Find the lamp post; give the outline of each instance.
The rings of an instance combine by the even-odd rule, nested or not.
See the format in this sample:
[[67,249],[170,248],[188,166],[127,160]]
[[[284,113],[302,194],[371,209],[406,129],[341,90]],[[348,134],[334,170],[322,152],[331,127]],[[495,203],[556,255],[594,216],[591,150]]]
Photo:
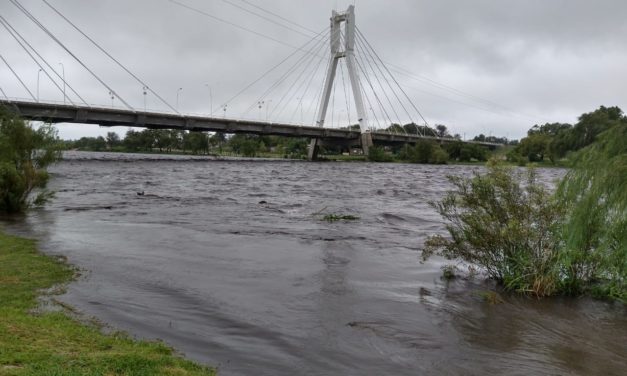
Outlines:
[[204,85],[208,88],[209,92],[210,106],[210,116],[213,115],[213,108],[212,101],[213,103],[212,94],[212,89],[211,87],[208,83]]
[[222,108],[223,110],[223,118],[227,117],[226,116],[227,106],[229,105],[225,104],[224,104]]
[[258,101],[259,116],[259,120],[261,120],[261,108],[262,108],[264,103],[266,102],[263,101]]
[[143,94],[144,104],[144,112],[146,112],[146,107],[147,107],[146,103],[147,89],[149,89],[145,86],[143,86],[142,90]]
[[108,93],[110,97],[111,101],[111,106],[113,109],[114,105],[114,102],[115,96],[113,92],[111,91],[108,92]]
[[178,112],[179,108],[179,98],[180,92],[184,89],[182,88],[178,88],[177,92],[176,101],[176,109]]
[[40,102],[40,74],[43,69],[40,68],[38,71],[37,78],[37,102]]
[[61,65],[62,71],[63,89],[63,99],[65,105],[66,103],[66,87],[65,74],[64,67],[63,63],[59,62],[60,67]]

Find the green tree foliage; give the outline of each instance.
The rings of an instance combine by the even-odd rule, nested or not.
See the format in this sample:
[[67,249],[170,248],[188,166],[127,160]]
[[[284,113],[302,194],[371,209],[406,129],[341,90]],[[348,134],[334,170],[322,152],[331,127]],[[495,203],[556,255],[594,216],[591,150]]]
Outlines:
[[627,119],[623,118],[621,122],[599,136],[597,141],[577,154],[574,165],[560,184],[557,195],[568,209],[562,231],[562,239],[564,248],[562,273],[565,277],[565,288],[573,292],[580,292],[589,283],[594,282],[602,295],[621,299],[627,302]]
[[447,152],[437,143],[431,140],[425,139],[420,139],[414,147],[405,146],[398,154],[399,159],[412,163],[435,164],[443,164],[447,163],[449,156]]
[[198,132],[190,132],[184,134],[182,138],[183,150],[190,150],[194,154],[208,153],[209,142],[209,138],[206,133]]
[[371,146],[368,151],[368,160],[374,162],[391,162],[393,159],[392,155],[389,155],[386,151],[384,147],[378,146]]
[[[0,107],[0,212],[14,213],[24,211],[32,205],[42,205],[52,194],[45,189],[49,178],[46,168],[61,159],[61,144],[58,139],[56,131],[51,125],[43,125],[36,130],[17,117],[6,109]],[[32,192],[37,192],[33,197]]]
[[446,227],[450,235],[450,239],[438,235],[428,238],[423,253],[423,260],[436,253],[450,259],[458,259],[484,268],[488,276],[512,291],[531,292],[539,296],[552,295],[558,288],[558,276],[554,267],[558,254],[558,245],[554,235],[561,217],[561,208],[549,195],[542,184],[537,181],[536,175],[532,169],[526,174],[492,163],[486,175],[474,174],[472,178],[456,177],[448,177],[456,189],[452,192],[448,193],[442,201],[432,204],[447,221]]
[[451,177],[455,189],[434,206],[448,222],[447,227],[450,237],[432,236],[425,244],[424,258],[436,253],[451,259],[458,259],[483,267],[489,275],[510,290],[535,293],[540,296],[556,294],[576,295],[590,292],[598,296],[627,301],[627,119],[622,118],[617,124],[596,137],[596,141],[576,154],[573,167],[560,182],[555,195],[549,195],[535,177],[532,169],[524,180],[521,172],[492,164],[485,175],[475,174],[473,178]]
[[108,132],[106,138],[106,144],[109,149],[113,149],[119,145],[121,141],[120,142],[120,138],[118,134],[114,132]]
[[599,134],[613,127],[622,122],[624,118],[622,110],[617,107],[608,107],[603,106],[592,112],[581,115],[575,125],[560,123],[549,123],[542,125],[534,125],[528,132],[527,137],[521,140],[515,151],[518,155],[510,154],[510,160],[516,162],[521,156],[531,162],[543,161],[546,156],[554,163],[563,158],[570,152],[575,152],[593,143]]
[[464,162],[468,162],[473,160],[478,161],[486,161],[488,156],[488,150],[484,147],[479,145],[467,143],[461,141],[458,141],[445,144],[445,148],[448,154],[450,159],[459,161]]
[[517,149],[519,154],[527,158],[531,162],[540,162],[544,160],[545,156],[549,149],[549,146],[551,142],[551,138],[549,135],[541,133],[537,133],[535,134],[531,134],[527,137],[522,139]]

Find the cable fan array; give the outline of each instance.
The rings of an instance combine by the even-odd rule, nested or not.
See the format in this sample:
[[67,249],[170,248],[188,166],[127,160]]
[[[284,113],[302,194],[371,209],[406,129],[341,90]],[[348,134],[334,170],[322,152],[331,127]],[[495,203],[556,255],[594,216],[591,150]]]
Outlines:
[[[239,117],[255,120],[279,123],[293,123],[311,125],[316,125],[325,78],[331,62],[331,36],[329,30],[317,33],[305,43],[244,87],[221,106],[232,106],[245,97],[252,98]],[[370,131],[386,131],[405,134],[410,133],[425,136],[437,136],[420,111],[362,33],[357,28],[355,57],[358,69],[359,87],[367,108],[367,121]],[[353,100],[353,93],[344,59],[340,58],[331,93],[329,109],[324,120],[325,126],[333,128],[358,128],[357,115]],[[345,33],[343,29],[338,35],[341,46],[345,45]],[[420,126],[416,120],[420,118]]]

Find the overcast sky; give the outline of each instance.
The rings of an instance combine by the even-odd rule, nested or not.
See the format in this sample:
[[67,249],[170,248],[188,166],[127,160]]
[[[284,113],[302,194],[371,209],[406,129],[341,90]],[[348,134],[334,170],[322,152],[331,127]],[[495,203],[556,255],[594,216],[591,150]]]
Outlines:
[[[446,124],[452,132],[469,137],[481,133],[520,139],[535,122],[575,122],[578,115],[608,104],[627,108],[627,3],[623,0],[457,0],[356,0],[357,25],[429,124]],[[177,0],[178,4],[169,0],[47,0],[172,105],[185,113],[209,114],[211,107],[215,115],[312,124],[329,48],[325,39],[332,9],[344,10],[354,1],[330,0]],[[113,106],[122,106],[121,98],[137,109],[168,110],[151,92],[143,96],[142,85],[130,77],[50,9],[42,0],[19,0],[62,42],[120,96],[113,99]],[[108,90],[21,13],[9,0],[0,1],[0,13],[60,74],[62,62],[67,82],[89,103],[112,106]],[[394,110],[386,102],[382,89],[377,91],[384,106],[379,106],[362,72],[361,80],[371,104],[367,104],[371,125],[422,120],[398,88],[389,92]],[[38,67],[4,29],[0,29],[0,51],[36,97]],[[341,126],[356,119],[354,104],[345,101],[350,94],[346,66],[338,71],[336,91],[327,118],[328,126]],[[28,98],[29,94],[0,61],[0,87],[9,97]],[[64,139],[105,134],[109,129],[90,125],[59,125],[60,134]],[[62,94],[42,71],[39,75],[39,94],[41,101],[63,101]],[[232,97],[291,54],[295,55],[230,102]],[[264,93],[294,66],[292,73],[264,97]],[[404,111],[393,95],[399,95],[408,111]],[[66,92],[75,102],[81,102],[67,87]],[[376,87],[375,75],[370,75],[371,83]],[[369,60],[361,60],[366,68]]]

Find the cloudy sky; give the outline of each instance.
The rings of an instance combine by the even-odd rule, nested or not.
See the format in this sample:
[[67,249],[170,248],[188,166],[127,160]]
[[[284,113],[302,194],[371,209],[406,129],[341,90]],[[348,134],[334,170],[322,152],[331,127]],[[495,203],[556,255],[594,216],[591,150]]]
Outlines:
[[[535,122],[575,122],[578,115],[606,104],[627,108],[627,3],[623,0],[454,0],[354,0],[175,0],[46,0],[180,112],[220,116],[312,124],[327,62],[329,17],[332,9],[344,10],[355,2],[358,28],[410,99],[410,103],[372,52],[366,55],[367,45],[362,40],[356,54],[363,65],[361,74],[371,125],[393,122],[422,121],[415,109],[419,110],[429,124],[446,124],[452,132],[469,137],[481,133],[519,139]],[[112,101],[108,90],[64,50],[40,30],[8,0],[0,1],[0,15],[15,28],[60,75],[63,67],[67,83],[89,104],[123,106],[122,100],[138,109],[170,110],[151,91],[144,96],[142,86],[71,27],[41,0],[18,0],[106,84],[118,94]],[[5,29],[0,32],[0,52],[36,98],[38,89],[41,101],[63,101],[62,94]],[[339,72],[327,121],[328,126],[341,126],[356,119],[345,65]],[[8,97],[29,98],[29,94],[0,60],[0,87]],[[90,125],[59,125],[60,134],[64,139],[103,134],[110,130]],[[80,103],[76,95],[66,88],[70,100]],[[42,63],[61,87],[62,82]]]

